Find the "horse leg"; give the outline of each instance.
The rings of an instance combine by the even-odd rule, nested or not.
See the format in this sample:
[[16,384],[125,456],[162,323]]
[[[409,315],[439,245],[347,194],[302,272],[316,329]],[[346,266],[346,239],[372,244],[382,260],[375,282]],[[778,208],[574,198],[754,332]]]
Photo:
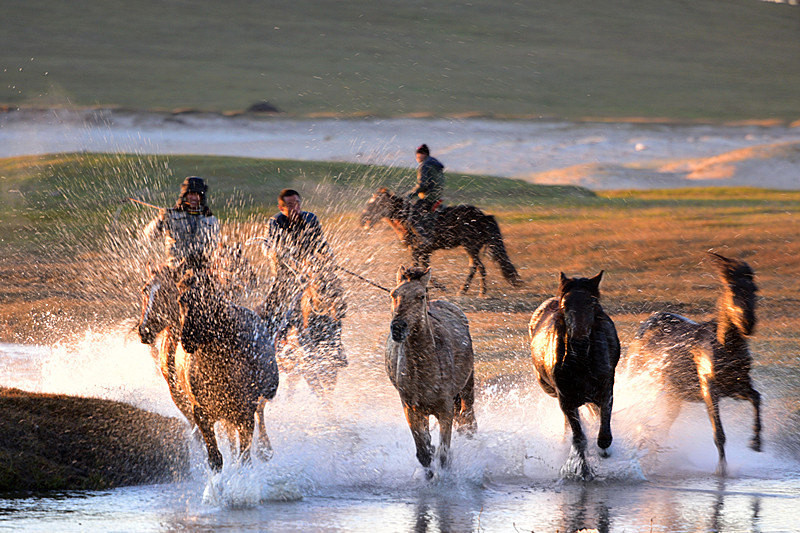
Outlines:
[[470,376],[465,386],[455,398],[454,407],[454,419],[457,429],[460,434],[464,434],[469,438],[473,437],[477,429],[477,425],[474,410],[474,371]]
[[597,443],[598,446],[601,450],[601,457],[607,457],[610,455],[608,451],[613,439],[611,428],[611,416],[613,401],[613,394],[610,394],[608,398],[604,400],[600,406],[600,426],[598,434]]
[[255,431],[257,431],[256,438],[253,439],[256,446],[256,452],[262,461],[269,461],[273,455],[273,450],[266,429],[264,419],[264,410],[267,400],[266,398],[260,397],[254,416],[254,421]]
[[428,416],[419,413],[409,406],[404,404],[405,415],[415,443],[416,449],[416,456],[421,465],[426,469],[426,479],[432,479],[433,473],[430,468],[434,451],[434,447],[431,444],[430,433],[428,423]]
[[440,428],[439,459],[442,468],[448,466],[449,452],[452,434],[453,423],[454,419],[453,415],[454,407],[445,405],[445,407],[437,416]]
[[705,379],[701,375],[701,388],[704,401],[706,405],[709,418],[711,422],[714,437],[714,441],[718,451],[719,459],[716,474],[720,476],[725,476],[727,471],[726,457],[724,448],[726,440],[725,434],[722,425],[719,410],[719,401],[720,397],[717,391],[714,383]]
[[761,424],[760,403],[761,395],[751,386],[748,392],[748,400],[752,403],[754,411],[753,434],[750,444],[750,448],[755,451],[760,452],[761,450]]
[[[566,465],[567,471],[576,473],[584,480],[590,480],[594,477],[586,460],[585,454],[587,441],[581,425],[579,413],[577,407],[571,408],[565,408],[562,404],[562,409],[569,424],[573,434],[570,456]],[[570,467],[576,459],[578,467],[574,469]],[[564,473],[564,469],[562,469],[562,474]]]
[[207,417],[205,412],[200,407],[195,405],[193,408],[193,417],[197,426],[198,427],[205,442],[208,455],[209,464],[213,471],[217,472],[222,469],[223,460],[222,456],[218,448],[214,428],[214,422]]
[[245,416],[243,420],[238,423],[234,426],[238,434],[239,446],[239,456],[242,462],[246,463],[250,462],[251,447],[253,444],[253,436],[255,428],[255,417],[249,417]]
[[469,268],[467,277],[461,289],[461,294],[466,294],[470,287],[473,278],[475,274],[477,269],[474,258],[470,255],[469,264]]

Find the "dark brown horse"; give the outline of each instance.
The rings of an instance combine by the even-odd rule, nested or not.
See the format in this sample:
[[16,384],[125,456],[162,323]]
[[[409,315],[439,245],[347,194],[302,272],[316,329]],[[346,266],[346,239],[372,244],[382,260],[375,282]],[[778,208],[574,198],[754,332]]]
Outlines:
[[414,265],[425,268],[429,266],[431,253],[436,250],[464,247],[469,257],[469,272],[460,292],[467,293],[476,271],[480,273],[480,295],[486,295],[486,269],[480,257],[482,250],[488,247],[489,254],[498,264],[505,279],[513,286],[521,285],[522,281],[508,256],[498,224],[493,216],[485,214],[475,206],[467,205],[446,206],[436,211],[431,232],[432,237],[430,241],[421,239],[409,221],[408,216],[410,205],[407,199],[393,193],[385,188],[381,188],[370,198],[361,216],[361,227],[368,228],[381,220],[386,220],[398,235],[402,243],[410,247]]
[[391,292],[392,304],[392,319],[385,354],[386,371],[391,382],[398,391],[415,444],[417,458],[425,469],[428,480],[434,475],[430,467],[435,449],[431,444],[429,417],[436,416],[440,427],[439,459],[442,466],[447,465],[452,429],[454,422],[459,431],[466,431],[469,436],[476,431],[477,426],[474,413],[474,358],[467,317],[459,308],[449,302],[437,301],[428,302],[427,285],[431,277],[430,269],[413,268],[408,270],[400,266],[397,276],[397,287]]
[[558,296],[547,300],[533,313],[529,326],[531,350],[534,365],[540,385],[547,394],[556,398],[573,435],[570,457],[562,469],[562,475],[567,477],[576,475],[585,480],[591,479],[594,475],[586,460],[585,454],[587,440],[582,429],[579,413],[580,406],[587,404],[600,414],[600,426],[597,443],[605,457],[612,441],[611,418],[615,369],[620,357],[620,345],[614,323],[601,307],[599,287],[603,271],[592,278],[568,278],[561,272]]
[[717,303],[717,317],[709,321],[698,323],[682,316],[664,312],[654,314],[642,324],[629,350],[631,365],[640,368],[650,364],[659,377],[669,398],[667,409],[668,428],[673,424],[679,413],[682,402],[704,402],[711,422],[719,457],[717,475],[726,474],[725,439],[719,411],[719,403],[722,397],[751,401],[754,409],[753,435],[750,446],[754,451],[761,451],[761,439],[760,394],[754,389],[750,376],[752,361],[747,338],[753,333],[756,322],[755,312],[757,293],[753,270],[743,261],[727,258],[715,253],[710,253],[724,287]]
[[223,459],[217,445],[214,424],[220,420],[238,431],[240,447],[244,456],[249,456],[255,430],[258,438],[256,450],[265,458],[271,457],[271,448],[264,425],[263,410],[265,402],[273,398],[277,391],[279,378],[274,345],[274,338],[267,325],[255,312],[227,301],[213,279],[202,272],[196,273],[189,271],[179,283],[180,299],[181,343],[185,351],[185,359],[176,362],[179,385],[190,401],[193,420],[199,429],[205,442],[210,466],[215,470],[221,469]]

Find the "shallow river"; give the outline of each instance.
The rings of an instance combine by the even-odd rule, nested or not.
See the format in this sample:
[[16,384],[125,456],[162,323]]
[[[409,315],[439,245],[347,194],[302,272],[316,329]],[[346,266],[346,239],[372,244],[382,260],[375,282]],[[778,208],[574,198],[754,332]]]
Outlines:
[[[770,405],[780,392],[765,390],[765,452],[756,454],[746,447],[751,419],[749,407],[732,401],[723,404],[723,422],[727,431],[730,477],[721,480],[712,475],[717,460],[707,418],[700,405],[685,408],[668,437],[659,440],[653,388],[623,374],[618,377],[613,427],[615,435],[611,458],[600,460],[593,445],[590,458],[599,477],[588,483],[562,481],[558,472],[568,453],[568,442],[563,439],[563,419],[554,401],[544,395],[532,381],[501,387],[483,386],[476,399],[479,433],[474,439],[454,438],[452,466],[427,483],[415,460],[413,443],[396,394],[384,374],[380,346],[381,332],[346,331],[350,362],[327,406],[312,395],[304,383],[282,388],[266,410],[268,429],[276,454],[271,462],[239,466],[228,459],[222,472],[213,476],[204,466],[204,451],[194,446],[192,474],[186,482],[93,492],[73,492],[0,499],[0,530],[57,532],[64,531],[499,531],[573,532],[587,527],[601,531],[794,531],[800,512],[800,463]],[[0,386],[118,399],[163,414],[179,416],[147,350],[126,324],[111,331],[87,332],[66,343],[52,346],[0,345]],[[595,435],[597,429],[589,422],[588,431]]]

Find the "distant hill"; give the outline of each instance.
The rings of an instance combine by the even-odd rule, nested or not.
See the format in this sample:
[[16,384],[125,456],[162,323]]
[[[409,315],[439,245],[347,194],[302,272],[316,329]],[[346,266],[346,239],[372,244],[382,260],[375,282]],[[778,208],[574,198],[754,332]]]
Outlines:
[[53,0],[27,0],[6,5],[0,25],[0,106],[121,106],[126,108],[237,111],[252,108],[298,115],[395,116],[442,115],[579,118],[588,117],[631,117],[726,120],[751,118],[793,120],[800,118],[800,41],[797,6],[752,0],[669,2],[657,0],[513,2],[444,0],[392,2],[317,0],[311,4],[282,0],[251,2],[113,0],[75,4]]

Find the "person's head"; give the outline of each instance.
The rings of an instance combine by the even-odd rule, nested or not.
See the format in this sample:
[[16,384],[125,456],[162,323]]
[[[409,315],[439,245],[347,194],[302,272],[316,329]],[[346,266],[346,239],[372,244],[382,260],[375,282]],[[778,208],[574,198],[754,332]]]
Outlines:
[[426,159],[430,154],[429,148],[426,144],[422,144],[417,148],[416,153],[416,159],[419,164]]
[[301,208],[301,202],[302,200],[299,192],[293,189],[283,189],[278,196],[278,205],[280,212],[293,221],[298,220],[300,216]]
[[206,202],[206,198],[207,186],[202,178],[195,176],[191,176],[185,178],[181,186],[181,193],[179,203],[186,206],[189,211],[201,211]]

